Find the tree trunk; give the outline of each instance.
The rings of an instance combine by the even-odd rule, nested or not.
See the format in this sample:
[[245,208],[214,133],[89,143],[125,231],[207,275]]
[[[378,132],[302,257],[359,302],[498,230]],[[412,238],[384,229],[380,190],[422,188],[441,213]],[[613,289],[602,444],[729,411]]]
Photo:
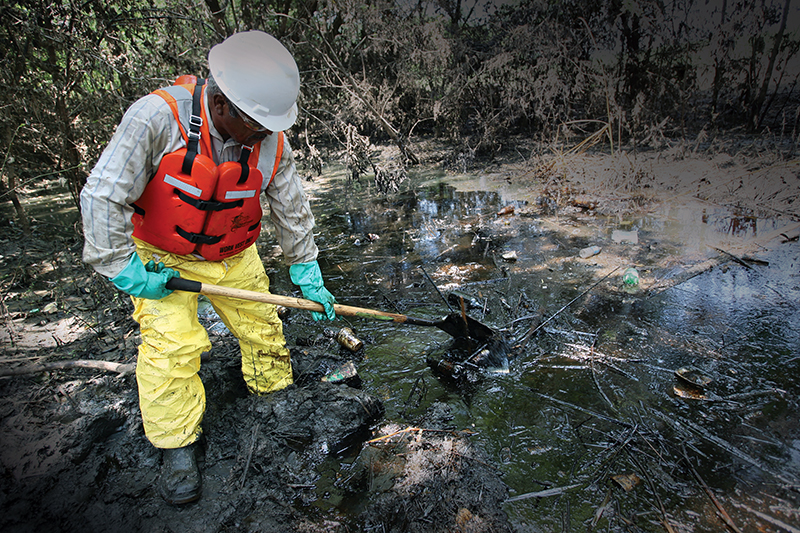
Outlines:
[[24,208],[16,192],[16,184],[13,176],[6,172],[8,183],[8,187],[0,178],[0,198],[4,199],[8,198],[12,203],[16,212],[19,225],[25,236],[30,236],[30,225]]
[[785,0],[780,27],[775,37],[769,59],[768,65],[759,91],[751,105],[749,114],[748,129],[755,131],[759,128],[766,114],[767,109],[761,109],[766,99],[769,86],[776,59],[779,52],[787,22],[788,14],[791,0]]
[[228,37],[230,34],[230,30],[225,19],[225,8],[220,6],[219,0],[205,0],[205,3],[208,8],[211,15],[211,21],[217,33],[224,38]]
[[[714,61],[714,78],[712,91],[711,115],[710,119],[713,126],[715,124],[718,112],[718,102],[720,90],[725,70],[724,56],[726,53],[724,41],[721,42]],[[722,32],[725,24],[727,7],[727,0],[723,0],[721,12],[719,31]]]

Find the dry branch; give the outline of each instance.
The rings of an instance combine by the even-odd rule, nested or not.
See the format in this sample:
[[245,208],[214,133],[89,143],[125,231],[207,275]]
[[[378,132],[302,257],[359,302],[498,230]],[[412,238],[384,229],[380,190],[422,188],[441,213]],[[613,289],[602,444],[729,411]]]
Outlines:
[[582,486],[581,484],[566,485],[568,486],[557,487],[535,492],[527,493],[509,498],[505,500],[506,503],[511,502],[534,498],[542,498],[562,494],[568,490]]

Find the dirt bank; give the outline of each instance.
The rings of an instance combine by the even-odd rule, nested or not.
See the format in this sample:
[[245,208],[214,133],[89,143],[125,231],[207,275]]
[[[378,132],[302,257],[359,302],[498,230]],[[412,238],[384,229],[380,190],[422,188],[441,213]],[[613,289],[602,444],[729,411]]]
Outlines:
[[[3,478],[1,527],[5,531],[247,531],[270,532],[301,531],[355,531],[364,523],[388,531],[453,531],[464,525],[464,531],[509,531],[500,506],[506,495],[505,486],[479,449],[475,448],[466,435],[446,426],[446,407],[439,407],[426,422],[426,432],[407,431],[362,447],[364,440],[396,430],[382,418],[384,408],[376,397],[344,384],[320,383],[319,376],[345,361],[331,347],[294,350],[297,384],[267,397],[248,396],[240,376],[235,341],[222,336],[200,371],[209,397],[201,459],[205,491],[200,501],[179,509],[165,504],[154,488],[160,457],[143,436],[133,376],[110,376],[79,370],[2,380],[2,450]],[[364,498],[358,514],[345,517],[316,505],[328,497],[316,487],[326,460],[354,461],[339,489]]]

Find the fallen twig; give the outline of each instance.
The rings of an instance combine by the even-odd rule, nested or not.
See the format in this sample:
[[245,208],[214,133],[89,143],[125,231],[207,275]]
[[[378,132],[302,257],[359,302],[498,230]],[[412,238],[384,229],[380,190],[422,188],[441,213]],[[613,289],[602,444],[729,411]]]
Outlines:
[[628,452],[628,456],[630,459],[637,467],[645,479],[652,493],[656,499],[661,516],[661,523],[662,525],[668,533],[675,533],[675,532],[665,508],[656,488],[647,470],[643,468],[636,458],[632,454]]
[[565,486],[552,488],[540,491],[527,493],[509,498],[504,501],[507,503],[533,498],[540,498],[558,495],[562,494],[568,490],[582,486],[581,484],[573,484]]
[[610,508],[612,491],[609,489],[606,494],[605,498],[600,507],[596,509],[594,516],[590,525],[590,530],[594,528],[602,517],[606,510]]
[[651,410],[650,412],[674,428],[680,430],[687,429],[719,447],[741,460],[771,475],[788,486],[795,489],[800,486],[797,479],[792,479],[778,472],[740,450],[723,439],[712,434],[703,428],[687,420],[682,420],[674,419],[656,410]]
[[423,429],[416,427],[407,427],[407,428],[397,431],[387,435],[370,440],[365,443],[367,444],[371,444],[385,440],[387,440],[397,435],[405,433],[417,432],[421,432]]
[[559,404],[565,406],[575,409],[591,416],[602,420],[609,421],[627,428],[633,428],[634,425],[587,409],[579,406],[541,393],[535,392],[536,395],[543,398]]
[[730,529],[736,533],[741,533],[741,530],[736,525],[718,500],[692,464],[686,452],[685,446],[681,445],[681,449],[684,457],[691,471],[717,509],[721,518]]
[[[428,281],[429,281],[450,311],[450,313],[455,312],[445,297],[441,292],[438,287],[434,282],[422,265],[418,266],[425,276]],[[463,308],[462,311],[463,313]]]
[[404,429],[396,431],[390,434],[375,438],[366,442],[366,444],[371,444],[390,439],[395,436],[400,434],[417,432],[418,433],[427,432],[446,433],[457,437],[474,434],[468,430],[460,431],[429,429],[410,426]]
[[245,484],[246,478],[251,462],[252,458],[255,448],[260,424],[256,423],[253,428],[252,439],[251,444],[246,461],[242,474],[240,481],[240,488],[243,488]]
[[735,255],[731,253],[717,247],[712,246],[708,245],[713,249],[727,256],[736,262],[748,269],[753,270],[753,268],[742,259]]
[[597,373],[594,367],[592,359],[589,363],[593,380],[598,391],[602,397],[613,411],[619,412],[612,402],[605,393],[600,385],[599,381],[597,378]]
[[126,375],[134,371],[136,366],[134,362],[125,364],[99,360],[73,360],[71,361],[63,361],[39,363],[35,363],[18,367],[4,368],[0,368],[0,377],[31,374],[56,370],[64,370],[76,368],[84,368],[102,370],[118,373],[121,376]]

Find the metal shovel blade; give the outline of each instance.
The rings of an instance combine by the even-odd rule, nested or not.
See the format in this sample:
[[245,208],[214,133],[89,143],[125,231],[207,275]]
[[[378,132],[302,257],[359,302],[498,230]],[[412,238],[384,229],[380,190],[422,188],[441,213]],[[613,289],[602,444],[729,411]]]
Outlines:
[[471,338],[476,340],[485,341],[490,339],[495,335],[492,329],[478,321],[464,314],[453,313],[448,315],[442,320],[435,324],[438,328],[456,338]]

